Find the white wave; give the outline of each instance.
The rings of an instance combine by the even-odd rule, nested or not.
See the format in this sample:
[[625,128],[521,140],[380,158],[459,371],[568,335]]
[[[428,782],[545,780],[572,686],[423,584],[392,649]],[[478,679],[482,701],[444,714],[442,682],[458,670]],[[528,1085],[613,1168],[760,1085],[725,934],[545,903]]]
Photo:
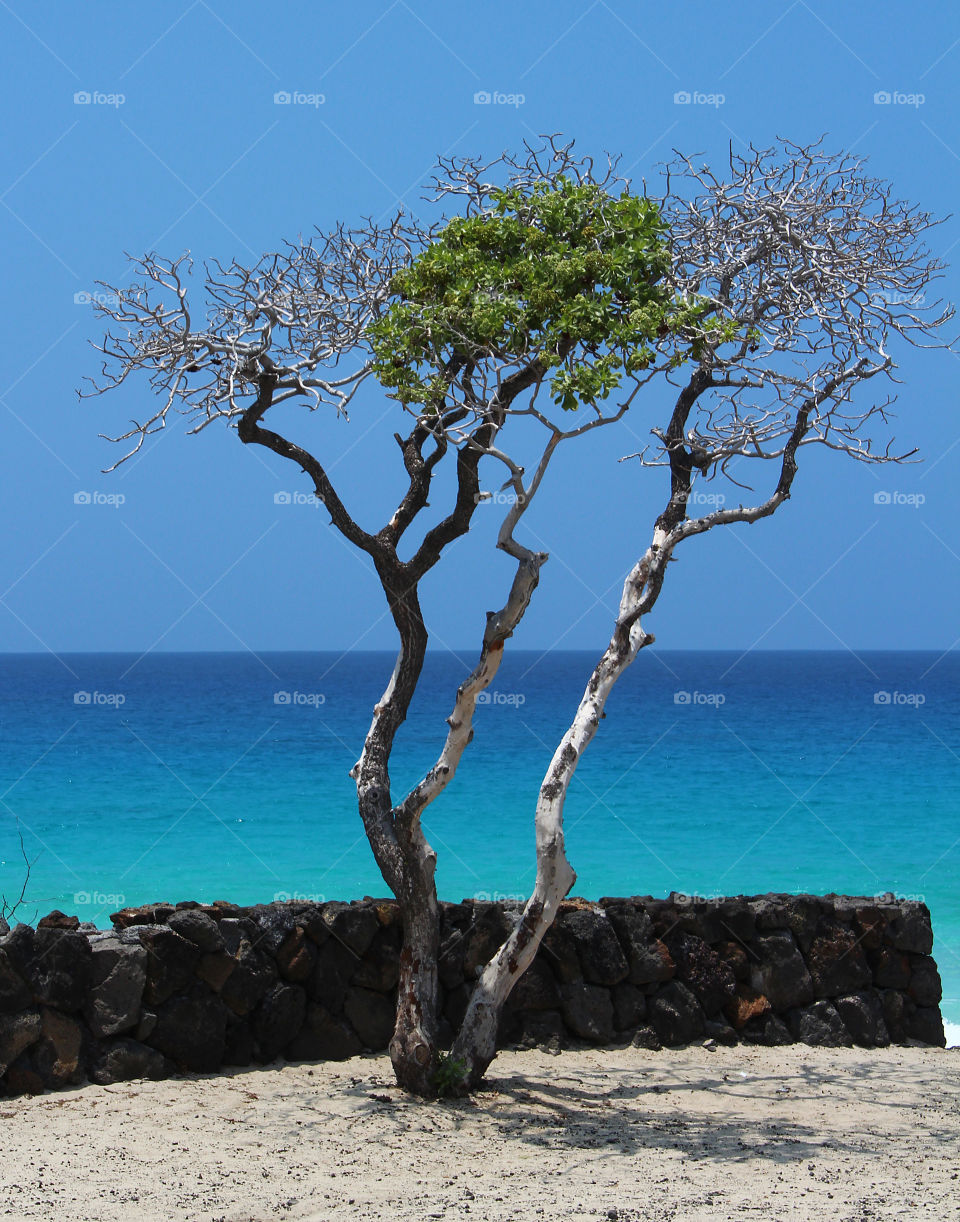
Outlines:
[[948,1022],[944,1021],[944,1029],[946,1040],[946,1046],[949,1048],[956,1048],[960,1047],[960,1023]]

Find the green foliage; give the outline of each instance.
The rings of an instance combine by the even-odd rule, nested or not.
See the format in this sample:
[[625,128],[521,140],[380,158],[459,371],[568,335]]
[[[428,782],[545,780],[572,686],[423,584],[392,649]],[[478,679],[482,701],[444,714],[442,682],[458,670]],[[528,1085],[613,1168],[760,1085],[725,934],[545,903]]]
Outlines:
[[433,1084],[439,1097],[454,1097],[463,1093],[463,1087],[466,1075],[466,1065],[464,1061],[453,1058],[446,1053],[440,1052],[437,1065],[433,1078]]
[[704,304],[676,301],[660,282],[670,261],[665,226],[653,201],[626,192],[615,198],[598,187],[561,179],[539,183],[526,192],[514,186],[493,193],[491,208],[480,215],[452,218],[431,243],[390,285],[397,298],[370,330],[376,376],[402,403],[440,408],[448,386],[442,371],[456,352],[473,366],[529,361],[537,357],[545,368],[554,370],[548,383],[555,403],[568,410],[604,399],[619,386],[622,376],[645,368],[653,358],[652,342],[703,322]]

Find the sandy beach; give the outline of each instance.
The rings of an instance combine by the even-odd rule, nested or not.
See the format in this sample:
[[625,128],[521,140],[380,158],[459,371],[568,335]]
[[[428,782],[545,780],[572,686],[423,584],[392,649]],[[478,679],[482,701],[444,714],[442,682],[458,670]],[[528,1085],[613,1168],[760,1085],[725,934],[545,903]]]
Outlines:
[[144,1081],[1,1102],[4,1156],[0,1169],[0,1216],[65,1220],[187,1219],[208,1222],[260,1222],[269,1218],[325,1219],[609,1219],[618,1222],[712,1219],[960,1219],[960,1051],[902,1047],[871,1052],[790,1047],[691,1048],[654,1053],[634,1049],[504,1053],[491,1068],[488,1089],[467,1101],[421,1104],[395,1088],[386,1057],[372,1055],[334,1064],[291,1065],[158,1082]]

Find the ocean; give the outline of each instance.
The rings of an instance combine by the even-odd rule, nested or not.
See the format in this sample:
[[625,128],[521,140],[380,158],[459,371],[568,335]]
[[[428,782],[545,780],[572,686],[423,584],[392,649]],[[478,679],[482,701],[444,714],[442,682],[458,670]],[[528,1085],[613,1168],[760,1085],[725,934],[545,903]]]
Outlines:
[[[565,808],[568,855],[579,877],[573,893],[587,898],[678,892],[707,897],[770,891],[899,895],[922,900],[931,908],[948,1023],[960,1021],[960,655],[914,652],[671,652],[645,649],[611,695],[605,720],[576,773]],[[0,891],[9,901],[19,895],[24,873],[19,831],[32,866],[20,918],[29,921],[56,907],[103,926],[117,907],[161,900],[260,902],[289,897],[344,899],[387,893],[362,832],[348,771],[358,756],[375,701],[390,677],[390,654],[293,653],[0,655]],[[437,853],[440,898],[526,896],[534,878],[534,808],[540,781],[595,662],[593,653],[510,651],[475,720],[476,733],[453,782],[425,814],[424,827]],[[397,744],[391,775],[395,797],[416,781],[438,754],[457,685],[473,665],[472,655],[430,653],[421,690]]]

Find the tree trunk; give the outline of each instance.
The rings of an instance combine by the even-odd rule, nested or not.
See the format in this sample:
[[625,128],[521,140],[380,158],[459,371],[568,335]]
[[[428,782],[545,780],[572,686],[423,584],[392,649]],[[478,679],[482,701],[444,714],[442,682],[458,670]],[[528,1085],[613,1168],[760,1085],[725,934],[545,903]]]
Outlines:
[[404,1089],[424,1098],[436,1094],[437,1041],[439,997],[438,992],[439,907],[432,883],[428,888],[417,888],[401,905],[404,934],[401,954],[396,1023],[389,1050],[397,1082]]

